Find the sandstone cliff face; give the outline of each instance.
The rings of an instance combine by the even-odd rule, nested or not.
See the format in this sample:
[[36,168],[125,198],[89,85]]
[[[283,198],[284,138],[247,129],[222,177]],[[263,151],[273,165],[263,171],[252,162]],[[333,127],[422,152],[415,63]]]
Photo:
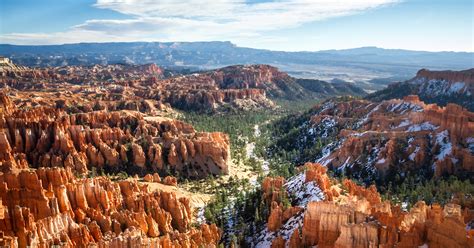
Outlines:
[[474,68],[470,69],[461,71],[434,71],[423,69],[419,71],[415,77],[404,82],[400,82],[389,85],[386,89],[381,90],[371,94],[366,98],[372,100],[379,101],[397,98],[402,98],[409,95],[414,94],[418,95],[424,101],[428,103],[434,103],[444,107],[449,103],[455,103],[462,106],[470,111],[474,111]]
[[328,102],[321,106],[315,108],[316,114],[312,116],[309,125],[312,135],[327,135],[334,135],[339,139],[330,149],[329,153],[317,161],[324,165],[334,168],[338,168],[357,177],[374,179],[380,175],[385,176],[389,171],[398,170],[421,170],[432,171],[436,177],[445,174],[463,175],[467,173],[474,173],[473,161],[474,155],[472,148],[474,133],[474,113],[470,112],[455,104],[449,104],[445,107],[424,103],[415,96],[409,96],[402,100],[397,99],[376,103],[360,100],[337,102]]
[[214,110],[224,105],[230,105],[239,109],[274,108],[274,103],[266,97],[267,91],[271,94],[275,92],[281,96],[285,94],[284,86],[289,83],[281,79],[290,77],[286,74],[278,71],[276,68],[264,65],[255,65],[253,66],[233,66],[208,72],[174,77],[159,81],[151,86],[151,89],[141,90],[137,90],[136,94],[144,98],[159,99],[169,103],[173,106],[181,109],[210,110]]
[[0,114],[0,145],[3,149],[0,158],[3,164],[2,168],[4,172],[31,167],[64,167],[71,168],[78,173],[83,174],[95,167],[100,170],[118,171],[125,170],[131,173],[150,171],[163,173],[167,171],[172,172],[178,172],[185,176],[194,177],[204,177],[210,174],[218,175],[228,173],[227,165],[230,159],[229,140],[228,136],[222,133],[198,133],[188,124],[179,121],[163,118],[151,118],[145,119],[137,112],[108,112],[102,111],[79,114],[67,114],[57,109],[45,108],[36,108],[28,111],[17,110],[9,114]]
[[283,204],[283,200],[288,198],[286,190],[284,187],[285,181],[283,177],[265,177],[262,183],[263,198],[266,206],[270,211],[267,222],[267,227],[269,231],[274,232],[280,229],[283,223],[304,209],[297,207],[287,206]]
[[[101,66],[97,65],[89,67],[81,66],[73,66],[46,68],[42,69],[24,68],[20,70],[8,67],[1,67],[4,76],[0,78],[0,86],[6,86],[24,92],[19,92],[18,101],[25,106],[46,105],[62,108],[69,112],[90,112],[96,110],[131,110],[154,115],[172,112],[169,105],[178,108],[190,110],[213,111],[225,106],[246,110],[260,108],[274,108],[274,103],[266,97],[266,92],[277,92],[284,95],[285,85],[289,83],[279,78],[290,78],[287,74],[280,72],[274,67],[262,65],[239,67],[230,67],[219,70],[188,75],[165,78],[163,70],[154,64],[138,66],[114,65]],[[30,91],[29,98],[25,97],[26,90]],[[49,93],[44,93],[43,89],[48,89]],[[35,98],[41,96],[40,102]]]
[[171,243],[182,246],[216,246],[220,239],[220,232],[215,225],[203,225],[198,228],[191,228],[191,209],[186,198],[177,198],[174,193],[160,192],[150,192],[146,186],[140,186],[135,180],[127,181],[113,182],[104,177],[81,179],[75,177],[71,168],[41,168],[34,170],[23,170],[17,173],[5,173],[0,176],[0,196],[2,200],[6,204],[4,217],[0,219],[1,230],[5,236],[17,243],[19,247],[31,246],[36,247],[49,247],[56,245],[67,247],[83,247],[94,244],[100,247],[134,247],[148,243],[152,247],[161,247]]
[[[88,246],[107,247],[216,247],[220,241],[221,231],[214,225],[203,224],[199,227],[193,227],[193,211],[188,198],[178,198],[175,193],[148,190],[147,185],[140,184],[134,179],[112,181],[107,177],[98,176],[99,172],[116,173],[122,171],[146,175],[144,181],[159,183],[163,174],[175,173],[194,178],[205,177],[210,174],[219,175],[227,173],[230,154],[228,136],[222,133],[197,133],[190,124],[162,117],[145,117],[138,111],[110,111],[106,108],[96,111],[92,109],[78,113],[40,101],[40,106],[25,106],[14,92],[8,92],[12,97],[2,92],[0,98],[0,245],[14,247],[84,247]],[[138,69],[151,74],[160,74],[159,68],[151,66]],[[163,180],[165,184],[177,186],[176,178],[167,175]]]
[[[302,206],[305,210],[301,221],[293,222],[289,221],[275,222],[273,218],[269,218],[268,225],[269,234],[263,236],[265,240],[271,240],[272,247],[364,247],[417,247],[426,244],[430,247],[472,247],[474,243],[474,236],[466,229],[466,225],[472,218],[466,220],[466,213],[470,212],[466,207],[463,211],[460,206],[455,204],[448,204],[443,207],[436,205],[428,206],[423,202],[419,202],[408,212],[401,210],[399,206],[393,205],[387,201],[382,202],[380,196],[373,186],[368,188],[357,185],[352,181],[346,179],[341,183],[335,183],[329,179],[325,172],[326,168],[319,164],[306,163],[304,176],[300,175],[289,179],[287,186],[291,194],[293,185],[301,183],[308,184],[316,183],[326,196],[331,194],[331,198],[325,197],[324,201],[311,201]],[[275,202],[272,207],[272,215],[278,216],[279,207]],[[299,178],[304,178],[304,182],[298,182]],[[315,197],[308,194],[310,198]]]
[[474,69],[472,69],[461,71],[433,71],[422,69],[417,74],[415,78],[410,80],[418,84],[421,84],[420,93],[436,95],[443,94],[458,93],[472,95],[474,94]]

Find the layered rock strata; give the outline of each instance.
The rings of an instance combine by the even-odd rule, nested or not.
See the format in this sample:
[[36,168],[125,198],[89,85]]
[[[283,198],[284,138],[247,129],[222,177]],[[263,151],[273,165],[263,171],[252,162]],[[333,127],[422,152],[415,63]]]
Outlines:
[[276,68],[262,65],[239,67],[230,67],[219,70],[165,78],[163,69],[153,64],[138,66],[116,65],[74,66],[43,68],[21,68],[0,66],[0,87],[12,89],[13,93],[18,94],[17,101],[26,106],[48,105],[62,108],[69,112],[88,112],[96,110],[131,110],[154,115],[171,112],[169,104],[174,107],[188,110],[213,111],[225,105],[241,109],[274,108],[274,103],[266,97],[266,92],[277,92],[284,95],[282,88],[286,83],[279,78],[290,78],[287,74],[279,72]]
[[123,111],[113,112],[99,111],[77,114],[68,114],[60,110],[44,107],[27,110],[15,109],[9,99],[2,95],[2,112],[0,116],[0,139],[2,171],[7,172],[19,169],[46,167],[62,167],[69,168],[82,175],[95,168],[99,171],[113,172],[124,171],[131,173],[140,173],[148,171],[163,173],[178,173],[183,176],[192,177],[205,177],[211,174],[218,175],[228,173],[228,163],[230,159],[229,139],[227,135],[222,133],[197,133],[192,126],[183,122],[165,118],[150,118],[144,119],[140,113]]
[[398,173],[421,169],[427,173],[437,177],[448,174],[464,176],[474,174],[474,114],[455,104],[449,104],[445,107],[424,103],[415,96],[409,96],[402,100],[396,99],[377,103],[361,100],[335,102],[331,101],[315,108],[315,113],[309,122],[309,131],[313,136],[322,135],[336,136],[338,141],[329,146],[329,152],[317,161],[331,168],[335,168],[358,177],[374,179]]
[[[291,235],[276,235],[272,241],[272,247],[389,247],[417,247],[425,245],[432,247],[472,247],[474,243],[474,236],[466,226],[472,219],[472,210],[467,208],[461,209],[460,205],[450,204],[442,206],[436,204],[429,206],[423,202],[419,202],[408,211],[402,211],[400,206],[394,205],[387,201],[382,201],[380,196],[374,187],[364,188],[347,179],[340,183],[330,180],[325,173],[325,167],[319,164],[311,164],[306,164],[305,180],[304,184],[314,184],[327,195],[331,195],[331,199],[326,198],[321,201],[310,201],[304,207],[303,219],[301,223],[282,223],[275,229],[269,231],[283,234],[287,234],[288,230],[292,230]],[[294,179],[289,179],[291,184]]]
[[149,247],[216,247],[220,239],[221,233],[215,225],[208,225],[204,224],[197,228],[191,227],[192,217],[192,211],[187,198],[177,198],[174,193],[164,192],[150,192],[146,186],[138,184],[136,180],[130,180],[114,182],[105,177],[84,178],[80,179],[75,176],[71,168],[64,168],[54,167],[3,173],[0,177],[0,197],[5,205],[4,214],[0,220],[0,229],[3,234],[3,239],[21,247],[49,247],[53,246],[68,247],[84,247],[94,245],[100,247],[141,247],[145,245]]

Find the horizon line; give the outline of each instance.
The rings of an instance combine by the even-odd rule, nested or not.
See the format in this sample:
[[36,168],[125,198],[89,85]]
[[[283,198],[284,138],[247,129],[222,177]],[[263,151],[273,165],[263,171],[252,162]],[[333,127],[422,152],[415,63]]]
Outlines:
[[236,44],[231,41],[223,41],[216,40],[212,41],[113,41],[91,42],[73,42],[69,43],[47,44],[22,44],[4,43],[0,43],[0,46],[8,45],[9,46],[63,46],[67,45],[90,44],[102,44],[117,43],[115,44],[124,43],[228,43],[232,44],[235,48],[246,48],[250,49],[270,51],[277,52],[302,53],[324,52],[331,51],[340,51],[360,49],[366,48],[370,48],[386,50],[398,50],[414,52],[440,53],[474,53],[474,50],[470,51],[459,51],[453,50],[449,51],[445,50],[435,50],[437,51],[429,50],[415,50],[400,48],[387,48],[369,45],[365,46],[335,49],[311,50],[274,50],[261,48],[257,48],[244,46],[240,46]]

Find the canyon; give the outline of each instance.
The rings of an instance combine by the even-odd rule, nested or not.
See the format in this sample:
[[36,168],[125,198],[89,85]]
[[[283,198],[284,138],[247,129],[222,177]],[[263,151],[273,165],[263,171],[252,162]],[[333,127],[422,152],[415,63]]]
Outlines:
[[[327,168],[317,163],[305,163],[304,171],[286,181],[276,178],[264,178],[267,183],[278,181],[278,184],[273,183],[275,188],[283,189],[290,194],[298,193],[305,188],[312,187],[318,187],[317,196],[314,200],[283,209],[277,207],[280,200],[275,197],[271,199],[272,211],[268,220],[268,227],[262,231],[257,247],[310,247],[314,246],[323,247],[416,247],[424,245],[430,247],[472,247],[474,243],[474,233],[466,228],[467,221],[472,220],[473,210],[468,208],[463,209],[457,204],[448,204],[443,207],[435,204],[430,206],[420,200],[410,211],[405,211],[387,201],[383,201],[374,186],[367,188],[359,186],[352,181],[347,179],[335,182],[326,174]],[[299,211],[292,211],[295,207]]]
[[87,112],[95,110],[133,110],[153,115],[160,115],[171,112],[173,108],[184,110],[193,110],[205,112],[216,112],[232,109],[242,110],[273,109],[277,107],[272,99],[278,98],[292,100],[306,97],[326,95],[326,97],[346,94],[365,95],[363,90],[347,83],[341,83],[334,87],[325,81],[310,80],[313,84],[310,89],[306,87],[307,81],[294,78],[272,66],[260,65],[231,66],[209,71],[202,71],[189,74],[184,74],[174,71],[168,71],[153,64],[143,65],[116,65],[72,66],[39,68],[19,67],[10,62],[0,67],[0,87],[10,89],[12,95],[16,93],[24,106],[35,106],[39,105],[34,99],[55,107],[65,108],[68,112]]
[[[298,122],[290,124],[298,127],[296,135],[282,141],[286,142],[287,146],[295,147],[301,151],[311,148],[323,139],[326,143],[322,150],[309,157],[300,157],[301,162],[314,159],[329,168],[362,180],[367,183],[384,181],[384,178],[401,177],[408,177],[407,173],[413,175],[423,175],[428,178],[446,175],[457,175],[463,178],[472,178],[474,171],[474,114],[456,104],[449,104],[445,107],[440,107],[434,104],[426,104],[419,100],[418,96],[409,95],[403,99],[394,99],[377,102],[355,99],[332,99],[316,106],[298,119]],[[284,121],[282,125],[289,125]]]
[[[415,176],[420,184],[432,179],[439,180],[452,176],[469,183],[474,176],[474,113],[452,102],[442,106],[422,101],[422,94],[379,100],[364,98],[365,92],[352,84],[295,78],[270,65],[237,65],[205,71],[176,71],[153,64],[139,65],[80,65],[37,68],[21,66],[5,60],[0,67],[0,246],[21,247],[143,247],[217,247],[221,246],[286,247],[473,247],[474,202],[469,192],[452,192],[448,201],[427,203],[421,200],[411,205],[395,197],[389,198],[380,188],[388,189]],[[411,84],[422,86],[424,81],[442,80],[455,88],[458,81],[467,82],[460,92],[469,96],[472,83],[471,72],[436,72],[421,70]],[[220,118],[227,121],[220,125],[236,125],[225,116],[233,114],[241,123],[251,119],[256,123],[242,123],[228,132],[209,130]],[[321,101],[307,111],[292,111],[281,102],[304,105],[308,99]],[[250,129],[251,137],[240,129],[240,125]]]
[[378,248],[474,248],[474,102],[473,1],[323,0],[232,0],[208,1],[184,0],[98,0],[76,1],[0,0],[0,248]]
[[199,227],[192,227],[192,209],[187,198],[179,198],[173,193],[161,191],[151,191],[136,180],[126,180],[114,182],[105,177],[79,178],[74,174],[72,168],[52,167],[43,167],[36,169],[26,169],[15,172],[4,172],[0,178],[0,196],[2,200],[2,216],[0,223],[2,234],[1,245],[12,247],[49,247],[53,246],[68,247],[82,247],[93,245],[100,247],[133,247],[145,245],[149,247],[193,247],[205,245],[216,247],[220,239],[221,231],[214,225],[203,224]]

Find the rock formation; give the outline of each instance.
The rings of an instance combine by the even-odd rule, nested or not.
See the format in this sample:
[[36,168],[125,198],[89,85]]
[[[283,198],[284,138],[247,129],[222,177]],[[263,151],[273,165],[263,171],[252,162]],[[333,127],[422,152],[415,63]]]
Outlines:
[[[74,67],[41,69],[19,68],[8,68],[0,79],[0,85],[12,87],[0,93],[0,246],[19,247],[143,247],[218,247],[222,233],[214,224],[193,225],[193,211],[188,198],[177,197],[175,193],[160,191],[150,191],[145,183],[140,183],[135,179],[123,179],[123,173],[144,175],[144,182],[160,183],[162,174],[165,184],[177,186],[177,179],[169,175],[178,174],[183,177],[196,178],[227,174],[230,157],[230,143],[228,135],[221,133],[200,133],[187,123],[156,115],[171,111],[170,107],[155,99],[142,99],[133,95],[139,82],[146,83],[151,78],[162,78],[162,69],[153,65],[130,67],[116,65],[104,67],[98,66],[88,68]],[[119,176],[105,177],[108,173]]]
[[400,170],[404,171],[421,169],[432,172],[436,177],[444,174],[465,175],[474,173],[474,150],[472,150],[474,133],[474,114],[455,104],[449,104],[445,107],[424,103],[415,96],[409,96],[402,100],[396,99],[375,103],[362,100],[335,102],[330,101],[315,108],[314,113],[309,122],[309,128],[316,139],[318,135],[331,135],[338,138],[337,145],[332,147],[329,153],[318,161],[324,165],[333,168],[338,168],[357,177],[374,179],[386,175],[390,171]]
[[17,243],[19,247],[31,246],[38,247],[48,247],[55,245],[70,247],[83,247],[94,243],[100,247],[115,247],[120,246],[134,247],[138,245],[148,244],[153,247],[161,247],[171,239],[175,245],[196,246],[207,245],[216,246],[220,239],[220,232],[215,225],[203,225],[198,228],[191,227],[191,209],[186,198],[177,199],[174,193],[160,192],[150,192],[146,186],[141,186],[135,180],[114,182],[105,177],[99,177],[79,179],[74,175],[71,168],[63,168],[56,167],[5,173],[0,176],[0,196],[5,205],[5,215],[0,220],[0,226],[5,239]]
[[462,82],[466,83],[469,86],[474,86],[474,69],[472,69],[461,71],[432,71],[424,69],[421,70],[420,69],[416,75],[416,78],[422,78],[428,80],[432,80],[447,81],[451,83]]
[[[276,217],[268,218],[268,231],[275,234],[271,236],[266,235],[262,237],[273,237],[271,244],[272,247],[364,247],[418,247],[425,244],[431,247],[472,247],[474,243],[474,237],[466,226],[472,220],[472,216],[466,221],[466,214],[473,211],[466,208],[462,209],[458,204],[447,204],[443,207],[436,204],[429,206],[423,202],[419,202],[408,211],[402,211],[398,205],[393,205],[388,201],[382,201],[379,194],[374,187],[364,188],[347,179],[340,183],[330,179],[326,174],[326,168],[319,164],[306,163],[304,175],[304,184],[310,184],[315,183],[327,195],[331,195],[330,199],[326,197],[324,201],[311,201],[302,206],[304,210],[302,221],[289,223],[287,219],[280,222],[275,222]],[[290,188],[302,175],[298,175],[290,179],[286,186]],[[275,201],[272,205],[272,215],[277,216],[279,207]],[[267,180],[267,184],[273,180]],[[289,235],[288,230],[292,230]]]
[[434,71],[423,69],[419,71],[415,77],[409,80],[392,84],[387,88],[371,94],[367,96],[367,99],[378,101],[396,98],[402,98],[407,95],[414,94],[419,95],[422,100],[428,103],[435,103],[441,106],[445,106],[449,103],[455,103],[462,106],[470,111],[474,111],[474,68],[461,71]]
[[209,71],[183,75],[179,73],[167,72],[154,64],[138,66],[126,65],[114,65],[74,66],[39,68],[15,67],[0,65],[0,88],[9,88],[16,97],[18,104],[27,107],[34,107],[40,105],[46,105],[61,108],[71,113],[88,112],[99,110],[115,111],[120,110],[131,110],[153,115],[161,115],[165,113],[174,113],[170,107],[187,110],[208,111],[218,111],[231,109],[248,110],[267,108],[273,109],[277,106],[268,97],[275,98],[295,99],[309,97],[324,97],[349,94],[358,95],[365,95],[363,90],[348,83],[344,84],[332,84],[322,81],[306,79],[302,80],[294,78],[272,66],[266,65],[259,65],[231,66]]
[[[227,105],[240,109],[273,108],[275,103],[266,98],[266,92],[278,92],[284,94],[283,88],[286,82],[280,80],[283,85],[277,85],[276,81],[280,78],[290,78],[287,74],[280,72],[274,67],[261,65],[242,67],[230,67],[209,72],[165,78],[163,69],[153,64],[139,66],[113,65],[102,66],[98,65],[89,67],[81,66],[54,67],[41,69],[22,67],[20,71],[17,67],[0,66],[0,88],[8,87],[19,91],[18,101],[27,106],[38,105],[34,98],[38,95],[46,96],[41,99],[41,105],[47,104],[51,106],[62,108],[69,112],[89,112],[95,110],[131,110],[154,115],[172,112],[168,104],[176,108],[209,111],[213,111],[222,106]],[[43,89],[49,89],[49,94],[42,93]],[[29,95],[29,100],[23,95]]]
[[0,158],[3,164],[2,168],[4,172],[31,167],[69,167],[78,173],[83,174],[95,167],[99,171],[103,170],[115,172],[124,170],[134,174],[149,171],[164,173],[169,172],[178,172],[185,176],[194,177],[205,177],[210,174],[218,175],[227,173],[230,158],[229,139],[227,135],[222,133],[198,133],[188,124],[178,121],[164,118],[154,119],[144,119],[140,113],[120,111],[114,112],[99,111],[79,114],[68,114],[60,110],[46,107],[27,110],[18,109],[13,111],[7,101],[6,105],[7,113],[2,113],[0,117],[0,146],[4,148]]

